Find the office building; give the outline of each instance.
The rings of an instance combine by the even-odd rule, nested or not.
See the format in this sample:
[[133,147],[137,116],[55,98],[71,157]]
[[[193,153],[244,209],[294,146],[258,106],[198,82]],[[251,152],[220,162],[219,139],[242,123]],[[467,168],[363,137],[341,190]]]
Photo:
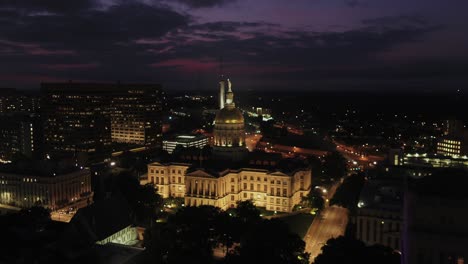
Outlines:
[[41,129],[38,116],[26,113],[8,113],[6,114],[0,114],[0,163],[7,163],[12,161],[16,155],[16,157],[22,156],[32,158],[40,154],[41,144]]
[[40,98],[37,96],[23,92],[13,89],[0,89],[0,113],[11,113],[15,112],[34,113],[38,113],[40,106]]
[[109,149],[111,142],[110,103],[113,85],[78,83],[68,82],[70,83],[43,83],[42,88],[44,104],[42,110],[42,115],[44,122],[45,154],[53,158],[64,156],[73,156],[83,154],[90,156],[95,156],[104,153]]
[[468,155],[468,147],[467,142],[464,137],[451,137],[447,136],[447,137],[440,139],[437,144],[437,152],[438,154],[454,156],[454,155],[459,156],[461,156]]
[[185,148],[194,147],[201,149],[205,146],[208,145],[208,138],[205,136],[201,134],[189,134],[185,135],[179,135],[173,136],[163,140],[163,149],[167,151],[170,154],[172,154],[173,150],[179,145]]
[[45,126],[44,131],[46,154],[52,156],[85,154],[91,157],[101,156],[109,153],[112,142],[135,144],[153,148],[161,148],[162,138],[161,118],[162,110],[161,100],[163,96],[159,85],[131,84],[75,83],[70,82],[66,83],[45,83],[41,85],[44,96],[43,118]]
[[441,263],[446,264],[452,263],[457,264],[467,263],[468,258],[468,215],[466,211],[468,207],[468,196],[466,192],[466,187],[468,183],[468,174],[462,170],[451,170],[440,171],[439,173],[413,181],[409,186],[409,190],[405,196],[404,201],[404,216],[405,222],[403,232],[403,241],[402,254],[405,264],[437,264]]
[[403,224],[403,207],[404,177],[383,177],[385,178],[371,179],[366,182],[360,194],[356,216],[356,238],[363,241],[368,245],[380,244],[397,250],[401,250],[401,232]]
[[464,125],[462,121],[458,120],[448,120],[445,124],[444,136],[438,139],[436,151],[439,154],[453,156],[463,156],[468,155],[468,129]]
[[162,103],[164,96],[160,85],[144,84],[117,84],[112,92],[111,107],[111,133],[113,142],[134,144],[151,148],[161,148],[162,140]]

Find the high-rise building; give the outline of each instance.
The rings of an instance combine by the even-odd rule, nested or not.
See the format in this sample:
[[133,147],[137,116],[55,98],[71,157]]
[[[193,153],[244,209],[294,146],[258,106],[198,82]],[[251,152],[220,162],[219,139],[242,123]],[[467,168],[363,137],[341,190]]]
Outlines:
[[144,84],[118,84],[113,91],[114,94],[111,100],[111,125],[112,141],[114,142],[135,144],[152,148],[161,148],[162,140],[162,103],[164,95],[160,85]]
[[401,244],[400,240],[401,230],[403,225],[402,220],[404,183],[402,177],[383,177],[376,179],[370,179],[365,183],[360,195],[356,217],[356,237],[369,245],[380,244],[397,250],[401,250]]
[[41,146],[41,130],[38,116],[34,114],[22,113],[10,113],[6,114],[0,114],[0,163],[6,163],[11,162],[15,155],[20,155],[31,158],[40,154]]
[[99,155],[110,151],[111,142],[128,143],[154,148],[161,148],[162,140],[162,106],[163,94],[159,85],[145,84],[133,84],[79,83],[70,82],[66,83],[45,83],[41,85],[44,96],[44,103],[43,112],[46,153],[50,155],[75,155],[79,153],[86,153],[90,156]]
[[43,100],[44,104],[42,110],[42,115],[44,122],[45,153],[50,157],[77,155],[81,153],[85,153],[90,156],[106,152],[109,148],[111,143],[111,135],[110,104],[113,84],[101,84],[79,83],[68,82],[70,83],[42,83]]
[[35,113],[39,110],[40,106],[40,97],[36,96],[23,92],[13,89],[0,89],[0,113],[24,112],[29,113]]
[[468,216],[466,210],[468,207],[468,196],[466,190],[466,186],[468,183],[468,176],[465,170],[446,170],[435,174],[410,182],[409,189],[405,195],[404,202],[404,228],[402,233],[403,239],[402,254],[405,264],[420,263],[428,264],[443,263],[452,263],[457,264],[466,263],[468,259]]
[[219,109],[223,109],[224,108],[225,98],[225,82],[226,81],[222,80],[218,83],[220,84],[219,99]]

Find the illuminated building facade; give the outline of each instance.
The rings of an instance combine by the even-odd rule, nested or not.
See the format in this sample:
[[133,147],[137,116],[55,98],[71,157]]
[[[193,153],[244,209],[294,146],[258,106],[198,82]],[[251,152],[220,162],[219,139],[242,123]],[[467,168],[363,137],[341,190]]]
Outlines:
[[225,209],[235,207],[238,201],[252,200],[256,206],[263,207],[272,211],[290,212],[296,204],[300,203],[302,197],[307,195],[310,190],[311,182],[311,172],[308,168],[301,169],[291,172],[282,172],[278,170],[258,169],[251,168],[227,169],[215,172],[208,169],[196,169],[192,168],[192,164],[186,163],[153,163],[148,165],[148,182],[153,183],[163,197],[184,197],[186,206],[210,205]]
[[[148,165],[148,182],[154,184],[160,194],[164,197],[183,197],[187,206],[211,205],[224,209],[235,207],[238,201],[252,200],[254,204],[272,211],[290,212],[310,190],[311,184],[311,171],[309,167],[295,160],[281,160],[281,155],[265,153],[249,153],[246,148],[245,143],[244,118],[240,110],[236,108],[233,100],[234,96],[229,79],[224,108],[216,114],[214,125],[214,144],[211,158],[202,157],[202,153],[195,155],[191,161],[184,163],[176,162],[162,163],[156,162]],[[279,158],[275,160],[272,155]]]
[[219,109],[223,109],[224,108],[225,100],[225,82],[226,81],[222,80],[218,83],[220,84],[219,99]]
[[468,155],[468,129],[466,129],[462,121],[458,120],[447,120],[445,126],[444,137],[440,138],[437,143],[437,153],[440,154],[450,156],[463,156]]
[[112,141],[114,142],[135,144],[152,148],[161,148],[162,138],[162,102],[164,95],[161,89],[160,85],[144,84],[117,84],[113,92],[111,103],[111,133]]
[[0,203],[15,206],[22,208],[28,208],[38,204],[53,210],[65,207],[66,205],[73,204],[80,202],[86,203],[92,197],[91,186],[91,179],[89,170],[83,169],[68,173],[58,174],[53,173],[49,175],[38,174],[36,175],[26,175],[0,172]]
[[67,83],[46,83],[42,84],[44,99],[43,115],[45,126],[44,131],[46,154],[55,155],[67,155],[81,153],[86,153],[90,156],[108,153],[112,142],[131,143],[149,147],[161,147],[162,141],[162,100],[163,95],[159,85],[133,84],[77,83],[69,82]]
[[214,139],[214,144],[213,149],[217,157],[221,159],[232,160],[240,160],[244,158],[247,151],[245,144],[245,131],[244,118],[242,112],[235,106],[234,99],[234,94],[232,91],[232,85],[228,78],[228,91],[226,95],[225,107],[217,112],[214,122],[214,129],[213,133]]
[[185,148],[193,147],[200,148],[200,149],[207,145],[208,145],[208,138],[205,136],[200,134],[194,135],[196,134],[189,134],[187,135],[178,135],[174,137],[163,140],[163,149],[167,151],[170,154],[172,154],[173,150],[179,145]]
[[468,155],[468,148],[465,143],[463,139],[457,138],[445,138],[440,140],[437,144],[437,153],[439,154],[452,156],[453,155]]

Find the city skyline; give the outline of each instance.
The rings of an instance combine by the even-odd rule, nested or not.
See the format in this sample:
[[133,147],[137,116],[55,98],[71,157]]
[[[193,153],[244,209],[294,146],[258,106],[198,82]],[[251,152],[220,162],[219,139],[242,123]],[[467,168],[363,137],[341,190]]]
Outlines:
[[299,90],[363,90],[383,92],[387,90],[420,91],[462,91],[468,82],[463,70],[468,61],[468,38],[463,33],[468,23],[463,18],[468,3],[457,0],[448,4],[440,0],[422,1],[367,1],[363,0],[297,1],[293,3],[277,0],[271,1],[229,0],[127,1],[87,0],[71,4],[49,1],[39,4],[29,1],[0,1],[1,24],[0,29],[0,49],[3,59],[0,65],[0,87],[11,87],[30,90],[38,89],[41,82],[61,82],[71,80],[79,82],[159,82],[168,90],[216,89],[215,85],[222,58],[224,73],[234,80],[241,91],[246,89]]

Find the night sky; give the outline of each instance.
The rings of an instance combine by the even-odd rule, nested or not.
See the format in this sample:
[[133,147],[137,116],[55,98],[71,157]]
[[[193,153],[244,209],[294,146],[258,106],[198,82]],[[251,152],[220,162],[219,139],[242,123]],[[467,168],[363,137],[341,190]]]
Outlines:
[[231,78],[235,89],[314,90],[360,90],[383,91],[395,90],[414,91],[448,91],[467,88],[468,82],[468,1],[464,0],[226,0],[119,0],[0,0],[0,87],[13,87],[27,89],[39,88],[41,82],[65,81],[112,82],[119,80],[125,82],[161,82],[166,89],[215,89],[221,57],[224,65],[224,73]]

